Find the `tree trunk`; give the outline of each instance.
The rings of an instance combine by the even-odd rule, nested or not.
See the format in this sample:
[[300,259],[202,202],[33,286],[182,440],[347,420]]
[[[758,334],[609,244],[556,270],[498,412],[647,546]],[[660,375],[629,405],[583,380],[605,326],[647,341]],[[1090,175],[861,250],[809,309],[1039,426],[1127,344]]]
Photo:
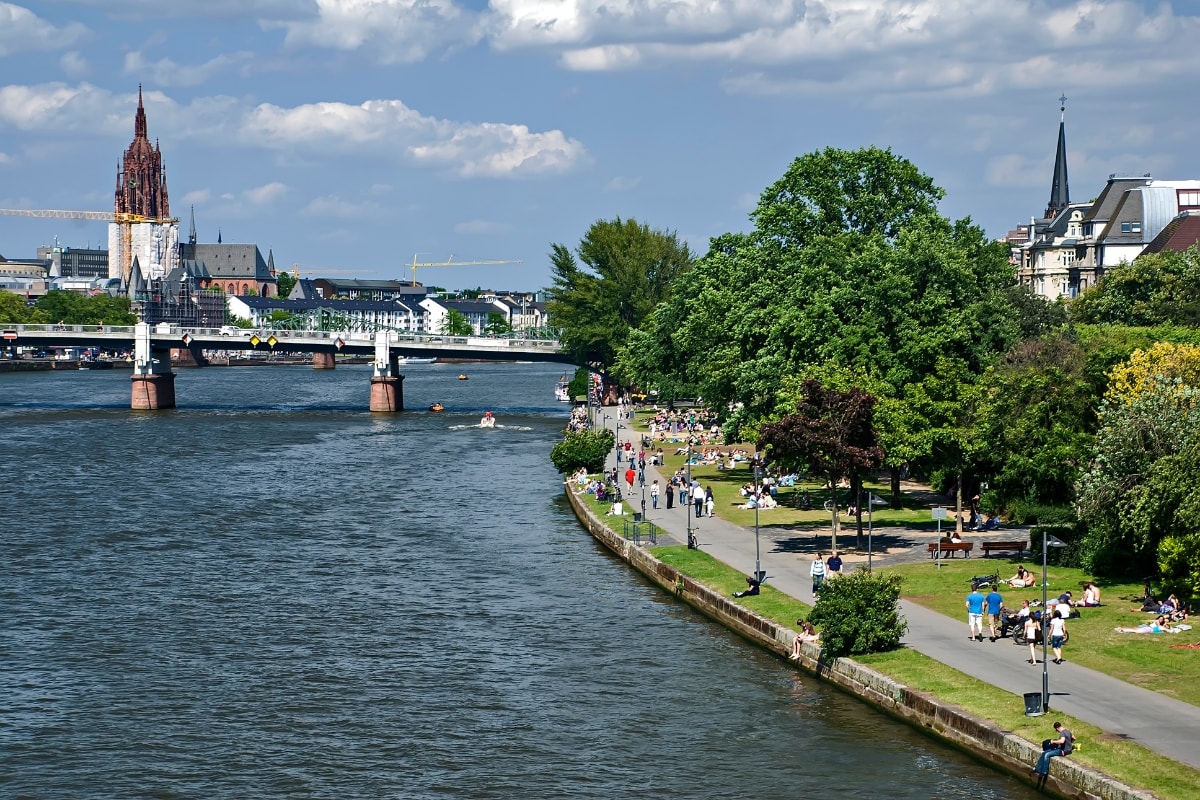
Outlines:
[[831,516],[831,551],[837,549],[837,539],[839,524],[839,520],[837,498],[837,479],[830,479],[831,493],[831,503],[832,507]]
[[956,531],[959,539],[963,535],[962,505],[962,471],[960,470],[957,475],[956,500]]
[[[855,508],[856,526],[856,548],[860,551],[865,548],[863,538],[862,508],[863,494],[863,482],[861,478],[854,478],[854,487],[856,502]],[[870,497],[868,492],[868,502]]]

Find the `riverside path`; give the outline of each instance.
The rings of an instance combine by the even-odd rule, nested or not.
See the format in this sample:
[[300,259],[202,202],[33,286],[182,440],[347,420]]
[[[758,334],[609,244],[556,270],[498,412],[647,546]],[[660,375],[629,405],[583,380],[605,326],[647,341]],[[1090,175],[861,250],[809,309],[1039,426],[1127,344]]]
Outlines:
[[[1096,725],[1108,733],[1123,736],[1179,762],[1200,768],[1200,708],[1116,679],[1068,661],[1050,668],[1050,708],[1047,729],[1056,710]],[[965,617],[956,620],[911,602],[901,600],[902,610],[909,626],[904,644],[934,659],[1017,695],[1016,704],[1024,693],[1041,691],[1042,668],[1031,668],[1025,660],[1027,650],[998,642],[967,643]],[[809,571],[814,549],[796,550],[794,533],[759,530],[759,560],[769,583],[777,589],[806,603],[813,604]],[[713,557],[749,575],[755,566],[755,531],[716,517],[691,517],[701,549]],[[647,517],[678,544],[686,543],[687,509],[682,507],[651,509],[647,500]],[[647,487],[656,478],[665,486],[664,476],[648,462],[645,477]],[[905,531],[912,539],[924,542],[934,540],[927,531]],[[640,506],[640,490],[636,487],[627,504],[632,509]],[[606,468],[624,468],[610,452]],[[845,569],[852,569],[862,564],[847,562]],[[827,537],[816,540],[828,545]],[[887,566],[877,556],[878,566]]]

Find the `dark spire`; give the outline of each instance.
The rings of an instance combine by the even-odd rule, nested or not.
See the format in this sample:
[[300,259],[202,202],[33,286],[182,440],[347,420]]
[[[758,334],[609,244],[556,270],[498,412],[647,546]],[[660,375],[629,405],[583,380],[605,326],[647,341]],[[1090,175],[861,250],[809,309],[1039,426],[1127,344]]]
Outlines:
[[1070,204],[1069,194],[1067,159],[1065,132],[1065,103],[1067,99],[1064,93],[1060,98],[1060,122],[1052,186],[1048,205],[1044,217],[1049,219],[1055,216]]
[[197,233],[194,214],[194,205],[191,205],[191,215],[189,235],[188,243],[194,246],[197,242]]
[[143,104],[142,87],[139,83],[139,96],[138,105],[135,117],[135,139],[139,138],[143,139],[147,139],[147,122]]
[[221,231],[219,228],[218,237],[218,244],[222,244],[222,236]]

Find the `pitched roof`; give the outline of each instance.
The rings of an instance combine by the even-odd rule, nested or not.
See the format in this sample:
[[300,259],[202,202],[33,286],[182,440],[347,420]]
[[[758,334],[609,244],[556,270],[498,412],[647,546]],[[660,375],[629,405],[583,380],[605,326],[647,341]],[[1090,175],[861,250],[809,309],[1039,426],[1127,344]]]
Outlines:
[[1188,211],[1180,214],[1170,221],[1147,246],[1142,252],[1142,255],[1158,253],[1165,251],[1181,252],[1192,246],[1200,246],[1200,212]]

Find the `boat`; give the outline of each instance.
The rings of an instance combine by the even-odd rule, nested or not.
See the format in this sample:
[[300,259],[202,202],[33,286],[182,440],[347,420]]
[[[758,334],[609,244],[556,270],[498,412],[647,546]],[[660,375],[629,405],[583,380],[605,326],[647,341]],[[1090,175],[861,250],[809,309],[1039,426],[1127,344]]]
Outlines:
[[444,411],[444,406],[440,402],[436,402],[429,406],[429,411],[434,412],[440,412]]
[[482,428],[495,428],[495,419],[490,411],[487,411],[481,419],[479,425]]
[[80,369],[97,370],[106,370],[113,369],[114,365],[112,361],[105,359],[96,359],[80,362]]
[[465,374],[459,374],[457,377],[458,380],[463,381],[468,380],[468,376]]
[[563,377],[560,378],[555,387],[554,391],[555,399],[562,402],[570,402],[569,387],[569,382]]
[[436,357],[399,357],[397,360],[397,364],[401,366],[417,364],[431,364],[436,362]]

